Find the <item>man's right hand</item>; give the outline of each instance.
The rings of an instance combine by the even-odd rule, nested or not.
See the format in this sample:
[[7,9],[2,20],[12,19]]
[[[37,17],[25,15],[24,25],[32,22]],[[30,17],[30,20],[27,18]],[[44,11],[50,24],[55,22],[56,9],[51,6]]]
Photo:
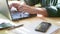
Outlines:
[[15,7],[16,9],[21,5],[17,3],[13,3],[9,5],[10,10],[12,7]]

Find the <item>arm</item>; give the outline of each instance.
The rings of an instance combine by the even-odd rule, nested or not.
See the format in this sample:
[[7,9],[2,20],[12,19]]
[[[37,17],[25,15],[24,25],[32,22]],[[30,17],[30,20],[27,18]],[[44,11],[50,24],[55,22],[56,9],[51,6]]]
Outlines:
[[[24,10],[23,11],[29,12],[30,14],[41,14],[45,16],[55,16],[57,12],[57,8],[55,6],[44,7],[44,8],[36,8],[36,7],[33,7],[33,8],[31,6],[28,6],[28,5],[19,5],[19,4],[18,5],[14,4],[15,7],[18,9],[18,11]],[[16,5],[16,6],[15,5]],[[19,6],[18,6],[19,5]],[[17,7],[16,7],[17,6]]]
[[[14,5],[14,7],[16,7],[18,11],[25,11],[31,14],[41,14],[45,16],[56,16],[58,9],[55,6],[44,7],[44,8],[36,8],[36,7],[32,7],[27,5],[20,5],[19,4],[17,5],[16,3],[15,5],[14,4],[12,4],[12,7]],[[16,5],[16,6],[15,5]],[[17,6],[17,7],[16,6]]]
[[45,16],[49,16],[48,15],[45,8],[34,8],[36,7],[33,8],[30,6],[23,4],[21,7],[20,3],[16,4],[18,3],[12,3],[9,7],[11,8],[13,5],[16,9],[17,7],[18,12],[19,11],[23,10],[30,13],[31,14],[41,14]]
[[[57,12],[57,8],[54,6],[57,4],[57,0],[56,1],[56,3],[54,0],[53,5],[53,7],[51,3],[51,6],[42,8],[38,8],[38,9],[34,7],[34,8],[29,7],[31,6],[25,5],[23,6],[23,10],[29,12],[31,14],[41,14],[45,16],[56,16]],[[54,3],[55,3],[55,4],[54,5]]]
[[[18,8],[20,12],[22,10],[27,12],[31,14],[41,14],[45,16],[48,16],[47,12],[45,8],[39,8],[33,7],[26,5],[21,6],[23,7]],[[20,9],[21,9],[21,10],[20,11]]]

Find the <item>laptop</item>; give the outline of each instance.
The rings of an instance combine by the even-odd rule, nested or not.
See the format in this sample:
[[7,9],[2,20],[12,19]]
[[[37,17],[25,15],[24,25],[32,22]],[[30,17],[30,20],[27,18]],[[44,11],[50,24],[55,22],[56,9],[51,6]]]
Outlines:
[[13,11],[12,12],[10,8],[9,10],[8,4],[9,6],[8,2],[9,4],[8,0],[0,0],[0,5],[1,3],[0,8],[1,6],[0,11],[0,12],[5,15],[8,19],[13,20],[18,20],[28,18],[35,16],[37,15],[33,14],[35,15],[32,14],[30,14],[27,12],[21,11],[23,12]]
[[1,13],[9,19],[12,20],[11,17],[8,7],[7,2],[6,1],[8,0],[0,0],[0,13]]

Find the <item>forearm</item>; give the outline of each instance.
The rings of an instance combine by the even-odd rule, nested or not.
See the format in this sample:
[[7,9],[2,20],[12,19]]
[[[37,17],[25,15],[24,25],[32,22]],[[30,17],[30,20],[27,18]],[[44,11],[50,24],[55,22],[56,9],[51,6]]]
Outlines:
[[30,13],[31,14],[41,14],[45,16],[48,16],[47,12],[45,8],[38,8],[34,7],[34,8],[30,6],[25,5],[24,7],[23,5],[23,10]]

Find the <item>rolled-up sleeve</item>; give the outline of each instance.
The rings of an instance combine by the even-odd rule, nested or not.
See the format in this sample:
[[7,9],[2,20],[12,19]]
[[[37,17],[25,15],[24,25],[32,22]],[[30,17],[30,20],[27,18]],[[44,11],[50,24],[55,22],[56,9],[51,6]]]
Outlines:
[[49,17],[53,17],[56,16],[58,10],[57,9],[55,6],[48,6],[50,7],[45,7],[47,11]]

